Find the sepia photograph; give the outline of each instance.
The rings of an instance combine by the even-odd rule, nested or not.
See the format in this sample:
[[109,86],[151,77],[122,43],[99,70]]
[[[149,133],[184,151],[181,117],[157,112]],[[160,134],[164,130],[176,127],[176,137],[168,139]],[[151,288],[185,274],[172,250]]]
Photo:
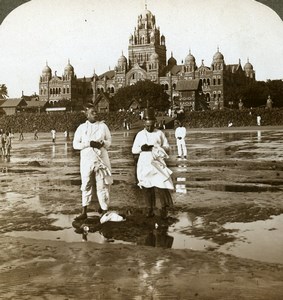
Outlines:
[[73,300],[77,299],[118,300],[279,300],[283,299],[283,52],[283,3],[279,0],[77,0],[0,0],[0,233],[0,299],[18,299]]

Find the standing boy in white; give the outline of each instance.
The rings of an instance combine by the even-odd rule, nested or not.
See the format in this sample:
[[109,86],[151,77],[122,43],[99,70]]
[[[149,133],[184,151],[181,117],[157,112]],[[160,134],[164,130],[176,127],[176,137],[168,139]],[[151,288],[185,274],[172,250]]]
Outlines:
[[180,158],[183,156],[186,160],[187,156],[187,150],[185,141],[186,133],[186,129],[183,125],[182,123],[180,124],[179,124],[175,131],[175,135],[176,141],[177,146],[178,158]]

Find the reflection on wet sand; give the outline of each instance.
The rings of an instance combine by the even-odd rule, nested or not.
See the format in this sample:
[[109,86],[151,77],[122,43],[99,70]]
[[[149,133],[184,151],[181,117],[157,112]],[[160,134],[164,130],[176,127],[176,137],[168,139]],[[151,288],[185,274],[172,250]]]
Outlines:
[[[283,187],[283,182],[280,172],[276,165],[272,166],[271,172],[277,172],[277,177],[269,180],[260,177],[240,179],[217,181],[217,177],[222,171],[220,163],[213,169],[213,163],[224,160],[227,167],[236,168],[240,163],[245,164],[247,160],[252,160],[253,164],[264,161],[279,161],[283,159],[282,131],[271,131],[256,130],[249,132],[190,132],[187,145],[188,149],[188,160],[176,160],[176,153],[175,138],[170,131],[166,131],[171,147],[171,151],[168,166],[173,170],[175,190],[173,196],[182,203],[190,203],[192,193],[196,191],[200,194],[205,191],[218,192],[229,198],[228,193],[238,194],[241,198],[253,192],[258,197],[260,193],[276,193],[281,191]],[[41,139],[35,141],[27,135],[23,141],[14,141],[10,161],[2,157],[0,170],[1,182],[7,186],[8,192],[2,192],[3,203],[13,205],[21,205],[27,209],[26,214],[35,212],[43,214],[47,211],[51,211],[59,204],[62,208],[68,200],[65,195],[73,197],[72,191],[79,191],[80,182],[78,166],[79,162],[79,154],[72,149],[72,143],[59,138],[54,144],[42,134]],[[155,226],[155,220],[144,220],[140,214],[133,213],[124,227],[118,224],[112,226],[108,224],[95,230],[89,226],[89,230],[75,232],[71,226],[73,219],[71,215],[72,211],[69,207],[64,214],[53,215],[56,220],[66,218],[66,225],[56,225],[62,228],[55,232],[51,230],[43,230],[43,225],[38,226],[39,233],[28,229],[28,223],[18,225],[17,232],[9,232],[15,236],[24,236],[39,239],[57,239],[69,242],[76,241],[84,241],[100,243],[126,243],[164,248],[204,250],[208,248],[215,248],[219,246],[203,235],[205,222],[197,213],[194,217],[189,213],[173,212],[169,224]],[[131,201],[135,200],[140,204],[139,188],[131,188],[135,185],[134,172],[134,161],[130,150],[135,132],[127,131],[113,133],[113,146],[109,152],[112,159],[114,181],[113,190],[113,199],[121,196]],[[16,175],[18,187],[28,185],[30,191],[25,194],[20,192],[14,194],[9,190],[12,180],[12,175]],[[266,231],[265,235],[270,237],[275,233],[283,233],[279,226],[278,229]],[[221,225],[208,224],[212,230],[222,230]],[[47,173],[47,168],[57,167],[56,172]],[[252,248],[247,239],[245,246]],[[280,248],[273,247],[273,251],[280,251]],[[194,230],[198,231],[198,236],[193,235]],[[79,204],[80,198],[73,200]],[[242,249],[241,255],[247,255]],[[257,235],[257,228],[252,233]],[[12,231],[12,226],[6,230]],[[210,200],[209,196],[206,201]]]
[[140,244],[153,247],[170,248],[172,247],[174,239],[172,236],[168,235],[168,227],[166,226],[160,226],[160,228],[157,224],[156,228],[149,232],[148,234],[143,241],[140,238],[138,244]]

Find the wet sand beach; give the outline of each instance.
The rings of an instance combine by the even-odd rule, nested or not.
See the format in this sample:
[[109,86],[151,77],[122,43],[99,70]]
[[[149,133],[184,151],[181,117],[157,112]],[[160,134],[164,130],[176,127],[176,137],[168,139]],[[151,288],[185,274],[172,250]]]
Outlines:
[[49,133],[39,133],[39,139],[35,141],[32,133],[24,133],[24,141],[19,141],[16,133],[12,142],[11,158],[0,160],[0,180],[1,184],[0,199],[0,263],[0,299],[201,299],[251,299],[278,300],[283,298],[283,246],[282,242],[283,222],[283,127],[263,127],[233,128],[188,129],[187,139],[188,159],[177,159],[176,145],[173,130],[165,130],[171,146],[170,159],[166,162],[172,171],[175,188],[173,193],[174,207],[170,212],[168,220],[162,220],[157,209],[155,217],[149,219],[144,216],[144,205],[140,189],[136,185],[134,175],[134,164],[131,148],[135,130],[113,132],[113,144],[109,153],[113,170],[114,183],[111,189],[111,202],[110,209],[124,216],[126,221],[100,224],[95,202],[91,207],[90,217],[87,223],[89,231],[86,235],[81,228],[73,228],[73,218],[80,212],[81,202],[79,163],[79,153],[73,150],[71,141],[65,141],[63,133],[58,133],[55,145]]

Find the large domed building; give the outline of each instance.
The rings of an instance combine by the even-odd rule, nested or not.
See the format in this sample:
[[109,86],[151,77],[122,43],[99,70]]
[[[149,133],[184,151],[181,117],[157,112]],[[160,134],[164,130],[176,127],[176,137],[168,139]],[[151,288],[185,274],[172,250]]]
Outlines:
[[39,99],[54,102],[61,100],[72,100],[81,103],[85,103],[90,101],[95,102],[103,95],[108,94],[111,98],[119,88],[125,87],[134,84],[140,80],[150,80],[163,86],[164,90],[168,93],[173,104],[177,104],[186,110],[195,110],[203,108],[196,103],[202,103],[211,109],[228,107],[231,106],[231,96],[235,87],[243,86],[255,80],[255,72],[252,65],[248,60],[243,69],[240,61],[235,64],[225,64],[224,56],[218,49],[212,58],[212,63],[208,66],[204,65],[204,60],[198,67],[195,58],[190,49],[188,54],[184,59],[181,64],[178,64],[171,51],[171,56],[167,62],[165,36],[160,34],[160,29],[156,24],[155,16],[147,8],[138,16],[137,24],[129,38],[128,51],[128,58],[122,54],[118,59],[115,68],[100,75],[93,74],[93,76],[88,78],[77,78],[74,69],[69,60],[62,76],[53,75],[48,63],[43,69],[39,85]]

